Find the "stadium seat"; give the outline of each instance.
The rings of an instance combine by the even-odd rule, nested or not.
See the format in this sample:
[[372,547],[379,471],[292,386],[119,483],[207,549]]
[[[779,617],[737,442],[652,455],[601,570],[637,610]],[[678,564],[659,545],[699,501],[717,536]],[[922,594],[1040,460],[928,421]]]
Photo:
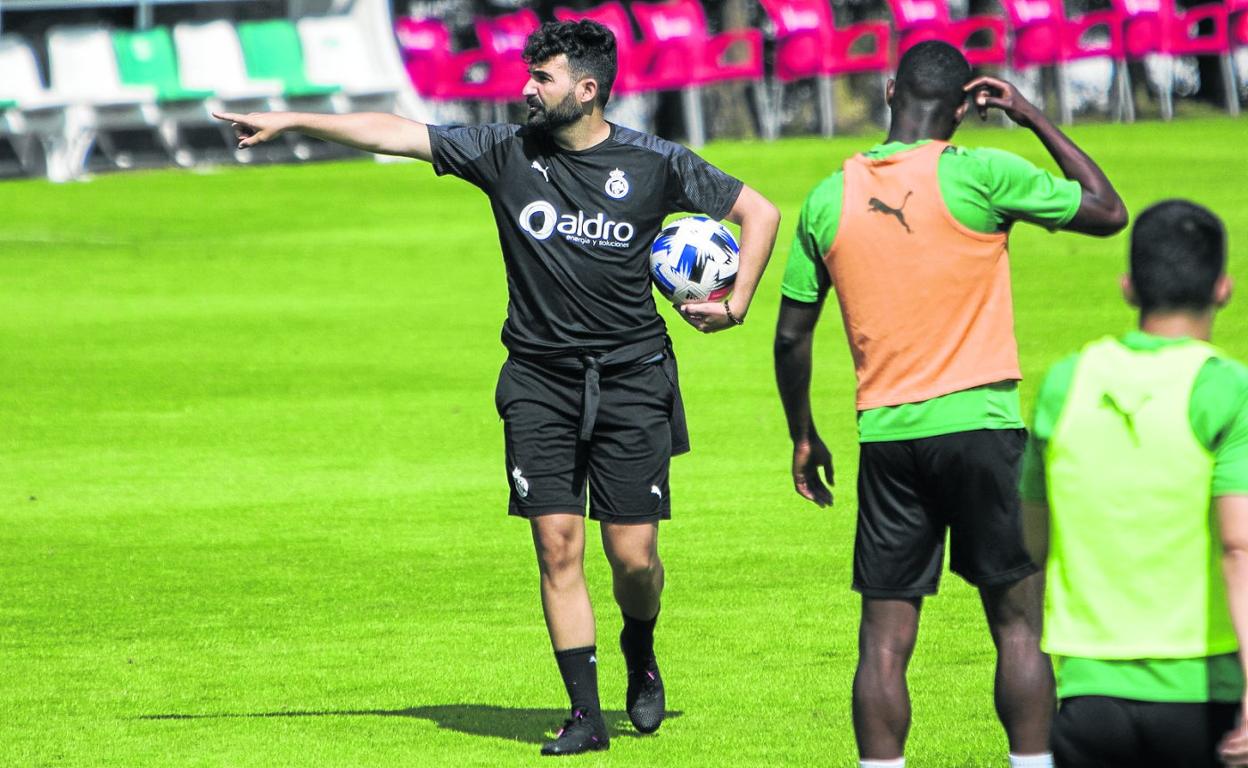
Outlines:
[[240,23],[237,29],[248,76],[256,80],[277,80],[283,84],[283,97],[288,103],[299,102],[302,109],[321,107],[320,112],[332,109],[328,97],[341,90],[341,86],[313,83],[308,80],[305,69],[303,52],[295,24],[286,18]]
[[[208,129],[220,136],[219,124],[211,115],[213,92],[208,90],[193,90],[185,88],[181,81],[171,35],[166,27],[159,27],[147,30],[112,29],[111,36],[117,59],[120,78],[123,85],[152,88],[155,92],[162,132],[173,151],[175,162],[183,167],[194,164],[195,156],[184,138],[187,128]],[[221,148],[232,148],[233,140],[221,144]]]
[[[1233,56],[1240,56],[1243,52],[1238,49],[1248,49],[1248,0],[1227,0],[1230,44]],[[1232,66],[1231,75],[1237,79],[1236,94],[1245,84],[1239,80],[1236,67]],[[1233,58],[1232,63],[1236,63]]]
[[0,131],[22,172],[32,174],[44,171],[52,180],[61,181],[77,176],[90,145],[90,115],[85,107],[73,106],[49,93],[44,87],[33,50],[23,38],[17,35],[0,36],[0,123]]
[[[179,23],[174,28],[173,34],[182,84],[189,89],[213,92],[221,110],[239,113],[285,109],[286,105],[282,97],[283,83],[275,78],[253,79],[248,75],[240,41],[234,26],[228,21],[220,20],[204,23]],[[310,155],[307,142],[292,134],[286,134],[285,144],[271,143],[248,150],[234,150],[233,155],[238,162],[246,163],[260,158],[274,160],[285,159],[281,150],[283,145],[296,155]],[[235,143],[232,130],[228,124],[219,121],[219,129],[225,141]]]
[[554,12],[557,19],[564,21],[587,19],[597,22],[608,28],[615,36],[617,44],[618,74],[612,91],[622,95],[651,92],[660,89],[661,83],[649,75],[649,68],[654,56],[653,44],[638,41],[634,35],[632,23],[623,3],[614,0],[585,10],[576,10],[569,8],[556,8]]
[[[648,74],[660,89],[680,90],[684,99],[684,111],[690,143],[698,147],[705,141],[705,135],[700,88],[707,85],[745,80],[753,84],[757,113],[764,116],[768,112],[763,81],[762,34],[758,29],[730,30],[717,35],[710,35],[704,11],[698,0],[670,0],[656,3],[634,2],[631,8],[640,28],[642,40],[654,50]],[[733,56],[734,51],[744,55]]]
[[1095,11],[1067,18],[1062,0],[1001,0],[1012,30],[1010,66],[1014,71],[1038,66],[1054,68],[1057,78],[1059,110],[1062,122],[1068,124],[1073,120],[1069,83],[1066,68],[1068,62],[1089,58],[1108,57],[1114,61],[1119,80],[1118,95],[1120,105],[1126,99],[1125,84],[1125,48],[1123,42],[1122,16],[1115,10]]
[[1006,50],[1005,19],[990,15],[979,15],[956,21],[952,19],[945,0],[888,0],[893,14],[898,57],[915,44],[927,40],[942,40],[962,50],[972,66],[992,65],[1001,66],[1006,65]]
[[528,79],[528,68],[522,58],[523,49],[528,36],[540,26],[540,20],[533,10],[526,8],[514,12],[494,17],[479,16],[473,21],[481,50],[485,55],[489,64],[488,74],[483,85],[489,93],[489,97],[500,105],[521,100],[523,89]]
[[1231,44],[1233,48],[1248,47],[1248,0],[1227,0],[1227,9],[1229,15]]
[[[886,22],[863,22],[843,28],[836,28],[831,6],[827,0],[762,0],[762,4],[775,28],[775,61],[774,76],[776,84],[772,101],[772,112],[777,122],[782,111],[783,84],[814,77],[818,86],[821,130],[824,136],[833,136],[835,118],[832,79],[835,75],[860,72],[888,72],[890,68],[890,28]],[[778,133],[778,123],[771,132]]]
[[253,79],[248,73],[239,37],[233,25],[229,21],[220,20],[204,23],[180,23],[175,26],[173,35],[183,84],[188,89],[213,92],[230,111],[254,111],[284,106],[280,98],[283,90],[283,83],[276,78]]
[[399,90],[405,86],[400,82],[394,82],[384,74],[387,70],[379,58],[380,54],[367,42],[362,30],[349,15],[302,17],[296,24],[302,48],[307,77],[310,82],[338,86],[342,91],[333,97],[341,102],[338,107],[340,111],[394,111]]
[[[1180,56],[1215,56],[1219,58],[1225,89],[1225,105],[1229,114],[1239,114],[1239,102],[1232,63],[1228,6],[1217,2],[1179,11],[1172,0],[1112,0],[1113,7],[1123,16],[1125,56],[1137,61],[1149,55],[1159,55],[1164,62],[1167,81],[1159,86],[1162,118],[1169,121],[1173,116],[1173,92],[1174,58]],[[1133,104],[1130,109],[1133,116]]]
[[[276,80],[282,83],[282,96],[289,109],[307,112],[331,113],[348,109],[348,104],[333,97],[343,89],[337,85],[311,83],[306,74],[303,51],[294,23],[287,18],[239,23],[237,30],[248,74],[254,80]],[[306,137],[300,137],[294,147],[297,156],[304,160],[314,155],[323,156],[342,155],[348,151],[342,146]]]
[[451,51],[450,32],[444,21],[432,18],[403,17],[397,20],[395,32],[406,70],[413,87],[420,96],[433,100],[450,102],[487,100],[489,96],[484,82],[485,74],[489,66],[486,54],[478,50],[455,53]]
[[[50,30],[47,37],[51,90],[69,102],[87,105],[91,111],[95,145],[113,166],[124,169],[143,161],[165,162],[174,158],[176,150],[164,128],[156,102],[157,88],[150,86],[125,85],[121,80],[116,53],[108,28],[91,26],[87,27],[58,27]],[[148,139],[140,150],[126,141],[130,136]]]

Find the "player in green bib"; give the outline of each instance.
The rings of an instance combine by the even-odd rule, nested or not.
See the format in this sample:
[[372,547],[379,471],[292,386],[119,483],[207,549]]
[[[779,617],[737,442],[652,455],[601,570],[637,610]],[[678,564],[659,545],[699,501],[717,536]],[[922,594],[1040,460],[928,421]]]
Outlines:
[[1055,761],[1060,767],[1153,766],[1184,768],[1248,765],[1248,733],[1241,711],[1245,693],[1244,659],[1248,642],[1248,368],[1209,344],[1214,314],[1230,298],[1231,282],[1225,271],[1225,234],[1221,221],[1206,209],[1183,200],[1161,202],[1141,214],[1131,234],[1130,275],[1123,279],[1124,296],[1140,310],[1139,331],[1095,341],[1050,369],[1038,395],[1032,437],[1024,458],[1022,488],[1029,539],[1039,560],[1047,557],[1043,648],[1054,657],[1060,708],[1052,730]]

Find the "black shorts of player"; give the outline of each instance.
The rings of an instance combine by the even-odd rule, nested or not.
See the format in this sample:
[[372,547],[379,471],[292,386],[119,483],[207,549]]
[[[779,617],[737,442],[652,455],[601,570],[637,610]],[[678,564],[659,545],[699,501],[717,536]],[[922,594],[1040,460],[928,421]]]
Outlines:
[[941,572],[947,530],[949,534],[951,570],[980,588],[1011,584],[1039,570],[1024,549],[1018,484],[1026,432],[1022,429],[988,430],[984,429],[910,440],[861,443],[858,482],[859,508],[854,555],[854,589],[866,597],[885,599],[907,599],[936,594]]
[[513,356],[502,367],[496,393],[496,405],[504,423],[507,480],[510,485],[509,514],[527,518],[556,513],[584,513],[588,496],[590,519],[616,523],[648,523],[670,518],[669,474],[670,456],[689,451],[674,357],[662,351],[639,362],[600,368],[597,381],[598,400],[588,439],[581,439],[587,381],[583,369],[552,365]]
[[1055,765],[1059,768],[1214,768],[1222,765],[1216,754],[1217,744],[1236,724],[1238,704],[1221,702],[1189,703],[1150,702],[1100,696],[1079,696],[1062,700],[1051,731]]

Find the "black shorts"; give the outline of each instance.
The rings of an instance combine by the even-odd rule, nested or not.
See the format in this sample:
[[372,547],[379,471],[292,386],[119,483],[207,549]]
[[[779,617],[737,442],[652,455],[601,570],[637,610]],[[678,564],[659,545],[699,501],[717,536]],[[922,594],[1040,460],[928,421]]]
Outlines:
[[1081,696],[1063,699],[1053,724],[1052,743],[1056,767],[1061,768],[1214,768],[1222,765],[1216,754],[1217,743],[1235,726],[1239,704],[1217,702],[1189,703],[1148,702],[1101,696]]
[[511,357],[501,369],[495,401],[504,423],[507,480],[510,486],[509,514],[529,518],[553,513],[584,512],[588,495],[590,519],[609,522],[647,523],[670,518],[669,473],[670,456],[689,451],[674,357],[668,351],[651,356],[646,362],[602,367],[597,376],[598,401],[588,436],[582,433],[587,383],[583,369]]
[[854,589],[867,597],[886,599],[920,597],[936,593],[941,573],[946,529],[949,533],[951,570],[979,588],[1010,584],[1040,570],[1024,549],[1018,483],[1026,430],[1018,429],[969,431],[912,440],[861,443],[858,482],[859,508],[854,557]]

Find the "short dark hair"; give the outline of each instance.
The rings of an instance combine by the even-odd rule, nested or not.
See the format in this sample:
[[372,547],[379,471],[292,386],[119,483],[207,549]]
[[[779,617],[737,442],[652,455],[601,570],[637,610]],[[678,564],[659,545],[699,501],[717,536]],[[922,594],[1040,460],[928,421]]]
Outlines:
[[594,79],[598,85],[597,103],[602,107],[606,106],[617,71],[617,46],[613,33],[602,24],[589,20],[545,23],[528,37],[523,53],[523,60],[530,66],[542,63],[560,54],[566,55],[570,71],[574,79],[578,80],[588,76]]
[[917,44],[907,50],[900,60],[895,80],[894,99],[901,100],[896,106],[902,108],[913,103],[935,103],[942,109],[952,113],[966,98],[963,88],[971,78],[971,68],[962,52],[948,43],[934,40],[928,40]]
[[1186,200],[1172,199],[1153,204],[1139,215],[1131,233],[1129,264],[1132,282],[1138,303],[1143,312],[1174,310],[1204,311],[1212,305],[1215,284],[1224,272],[1226,263],[1226,234],[1222,220],[1205,207]]

